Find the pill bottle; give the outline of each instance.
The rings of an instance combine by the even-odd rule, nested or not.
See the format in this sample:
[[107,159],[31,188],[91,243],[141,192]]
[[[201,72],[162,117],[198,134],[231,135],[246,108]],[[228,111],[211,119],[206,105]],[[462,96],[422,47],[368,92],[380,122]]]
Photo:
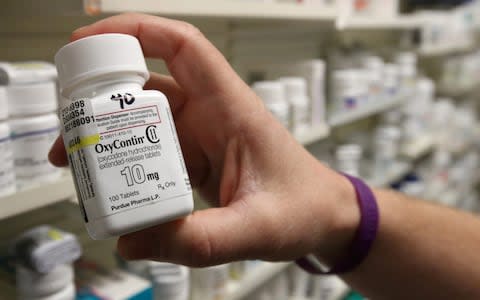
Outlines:
[[360,161],[362,157],[363,150],[362,150],[361,146],[354,144],[348,144],[346,145],[342,145],[338,147],[336,151],[337,169],[341,172],[346,173],[352,176],[356,176],[356,177],[360,176]]
[[229,273],[229,268],[228,264],[211,267],[192,270],[192,300],[227,300],[228,293]]
[[8,111],[8,103],[7,98],[8,100],[6,89],[4,86],[0,86],[0,121],[6,120],[7,119],[9,114]]
[[415,87],[415,81],[417,74],[417,57],[415,53],[411,52],[401,52],[396,55],[395,61],[399,68],[400,86],[401,89],[404,94],[411,94]]
[[362,65],[366,72],[367,77],[367,81],[369,92],[369,102],[375,102],[379,101],[384,100],[384,94],[385,88],[384,81],[383,76],[384,78],[384,64],[383,60],[379,57],[375,56],[365,56],[362,61]]
[[285,128],[291,130],[290,115],[290,106],[287,100],[286,93],[284,85],[280,82],[276,81],[261,81],[253,84],[252,88],[258,96],[262,99],[265,106],[276,118]]
[[368,88],[360,70],[356,69],[345,69],[343,70],[338,70],[333,72],[332,77],[332,81],[331,92],[333,101],[332,105],[335,112],[340,113],[356,109],[365,104],[365,100],[368,93]]
[[73,300],[75,295],[73,266],[71,264],[61,265],[56,267],[48,273],[40,273],[18,264],[16,267],[16,277],[17,291],[20,299],[29,300],[46,299]]
[[55,83],[52,81],[45,81],[41,82],[37,82],[17,84],[13,84],[6,87],[9,105],[10,123],[12,134],[12,139],[17,187],[24,188],[28,186],[58,179],[61,175],[61,169],[55,168],[48,160],[48,153],[51,146],[59,134],[59,122],[56,114],[57,106],[57,92]]
[[154,299],[159,300],[188,300],[190,295],[190,279],[189,270],[187,267],[168,263],[149,262],[149,270],[154,288]]
[[192,190],[168,101],[164,94],[158,91],[141,89],[149,77],[140,42],[134,37],[122,34],[103,34],[85,38],[71,43],[59,50],[54,59],[58,70],[60,91],[63,96],[60,111],[64,141],[86,227],[91,237],[95,239],[105,239],[129,233],[183,217],[191,213],[193,209]]
[[397,65],[388,63],[389,64],[385,64],[384,69],[384,83],[386,100],[391,100],[393,96],[394,97],[397,96],[400,92],[400,78],[399,69]]
[[398,155],[399,143],[401,136],[401,132],[398,127],[390,126],[384,126],[377,128],[374,137],[374,143],[375,147],[374,152],[374,178],[381,178],[388,175],[388,174],[395,163]]
[[5,122],[0,122],[0,158],[2,162],[0,165],[0,197],[6,196],[15,193],[16,189],[15,176],[13,153],[10,135],[11,134],[9,125]]
[[285,90],[287,99],[290,105],[291,111],[291,119],[292,131],[297,134],[304,132],[310,128],[311,120],[310,108],[311,106],[311,101],[307,93],[307,83],[305,79],[300,77],[284,77],[279,79],[284,85]]

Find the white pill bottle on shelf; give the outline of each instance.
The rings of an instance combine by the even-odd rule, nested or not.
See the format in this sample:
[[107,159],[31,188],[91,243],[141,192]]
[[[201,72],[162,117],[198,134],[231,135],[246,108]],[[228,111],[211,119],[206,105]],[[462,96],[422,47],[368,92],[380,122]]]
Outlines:
[[125,234],[183,217],[191,213],[193,209],[192,191],[170,108],[167,98],[159,91],[145,91],[141,88],[150,77],[139,41],[134,37],[122,34],[104,34],[85,38],[66,45],[55,56],[59,77],[60,92],[65,99],[61,103],[60,115],[63,125],[63,137],[81,208],[88,232],[93,239],[104,239]]
[[58,99],[55,81],[56,73],[52,64],[38,62],[26,62],[13,64],[0,64],[0,76],[7,85],[6,90],[8,102],[9,118],[9,124],[11,131],[11,136],[17,187],[21,189],[29,186],[57,180],[62,174],[61,169],[55,168],[48,160],[48,153],[51,146],[59,134],[59,123],[57,115]]

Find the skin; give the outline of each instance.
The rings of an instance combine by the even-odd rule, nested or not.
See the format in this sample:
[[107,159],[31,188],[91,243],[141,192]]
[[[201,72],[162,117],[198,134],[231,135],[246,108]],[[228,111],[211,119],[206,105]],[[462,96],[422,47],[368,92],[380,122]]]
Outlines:
[[[145,88],[161,90],[169,98],[192,184],[217,207],[196,212],[186,218],[121,237],[118,241],[118,250],[126,259],[150,259],[200,267],[247,259],[261,259],[271,261],[290,261],[313,252],[324,264],[331,265],[344,256],[360,222],[360,214],[354,189],[344,177],[325,167],[300,145],[294,139],[263,106],[262,102],[236,74],[222,55],[194,26],[183,22],[139,14],[126,14],[112,17],[79,29],[72,34],[72,40],[103,33],[124,33],[136,36],[140,41],[146,56],[165,60],[172,78],[153,73]],[[392,192],[375,190],[380,209],[381,219],[379,233],[369,256],[358,268],[343,277],[349,284],[373,299],[480,299],[480,221],[472,215],[425,203]],[[63,144],[60,137],[53,146],[49,158],[57,166],[68,165]]]

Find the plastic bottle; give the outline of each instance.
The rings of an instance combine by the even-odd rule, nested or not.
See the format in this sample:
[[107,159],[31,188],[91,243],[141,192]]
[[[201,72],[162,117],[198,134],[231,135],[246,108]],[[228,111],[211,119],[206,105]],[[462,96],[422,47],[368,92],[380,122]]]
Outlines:
[[253,84],[252,88],[255,92],[263,101],[266,107],[277,119],[284,127],[290,130],[291,129],[290,116],[290,106],[287,100],[286,96],[286,92],[284,86],[281,82],[275,81],[261,81]]
[[369,101],[374,102],[384,100],[384,92],[385,88],[383,80],[384,70],[384,64],[383,60],[379,57],[375,56],[368,56],[363,58],[362,64],[365,69],[368,82],[369,94]]
[[228,291],[229,269],[228,264],[225,264],[212,267],[199,269],[194,269],[192,273],[192,300],[227,300]]
[[136,231],[188,215],[193,211],[192,191],[167,98],[159,91],[144,91],[142,87],[150,76],[145,61],[139,41],[132,36],[121,34],[103,34],[82,39],[64,46],[55,56],[59,77],[60,89],[63,96],[60,113],[63,124],[64,141],[75,182],[82,213],[90,236],[95,239],[104,239]]
[[48,160],[48,152],[51,146],[59,134],[59,122],[57,116],[53,113],[32,117],[28,117],[12,119],[9,123],[11,128],[12,143],[12,147],[14,155],[14,161],[17,187],[24,188],[31,185],[58,179],[61,175],[61,171],[50,164]]
[[337,169],[342,172],[349,174],[349,175],[358,177],[360,174],[360,161],[363,152],[361,146],[354,144],[350,144],[344,145],[338,147],[336,151]]
[[310,128],[311,121],[310,108],[310,100],[307,94],[307,84],[306,80],[300,77],[284,77],[279,80],[285,85],[285,87],[287,100],[289,101],[291,109],[291,117],[292,131],[295,133],[300,133],[305,131]]
[[381,178],[387,175],[391,168],[394,164],[396,160],[398,153],[399,143],[401,135],[401,132],[399,128],[391,126],[386,126],[382,127],[379,127],[376,131],[374,139],[375,148],[374,159],[374,178]]
[[388,98],[386,99],[389,100],[393,97],[397,96],[400,91],[400,78],[399,69],[397,65],[393,64],[385,64],[384,69],[384,79],[385,93]]
[[61,170],[50,164],[47,157],[51,146],[59,134],[59,122],[56,114],[57,106],[57,92],[55,83],[48,77],[49,82],[45,79],[32,77],[27,71],[24,71],[24,77],[38,80],[38,82],[33,82],[13,84],[6,87],[7,91],[10,121],[16,178],[16,183],[19,188],[23,188],[27,186],[57,179],[61,176]]
[[186,267],[178,265],[166,263],[153,262],[149,262],[149,271],[154,287],[154,299],[161,300],[188,300],[190,293],[190,280],[189,269]]
[[368,86],[365,84],[366,82],[362,76],[361,70],[353,69],[348,69],[346,70],[338,70],[333,72],[332,79],[332,85],[331,90],[333,102],[333,110],[338,113],[355,109],[364,104],[366,98],[368,93]]
[[16,279],[19,299],[24,300],[71,300],[75,299],[75,293],[73,267],[70,265],[60,265],[50,272],[45,274],[39,273],[23,266],[17,264],[16,271]]

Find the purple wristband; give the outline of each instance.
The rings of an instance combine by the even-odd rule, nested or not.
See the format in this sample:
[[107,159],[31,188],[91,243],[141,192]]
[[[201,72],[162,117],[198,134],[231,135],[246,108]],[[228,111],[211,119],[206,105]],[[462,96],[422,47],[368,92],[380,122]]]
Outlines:
[[336,265],[329,271],[325,272],[319,268],[306,257],[297,260],[297,264],[306,271],[313,274],[325,275],[340,274],[348,273],[360,265],[368,255],[377,235],[379,224],[379,210],[376,199],[371,189],[360,179],[344,174],[343,175],[351,182],[355,189],[361,214],[361,220],[353,241],[349,246],[347,258]]

